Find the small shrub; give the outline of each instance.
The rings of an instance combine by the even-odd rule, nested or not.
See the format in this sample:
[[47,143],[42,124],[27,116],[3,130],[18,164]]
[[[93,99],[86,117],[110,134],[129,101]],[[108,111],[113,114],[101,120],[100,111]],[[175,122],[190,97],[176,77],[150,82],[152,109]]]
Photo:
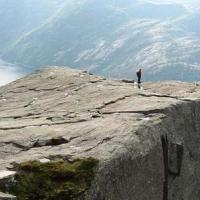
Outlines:
[[67,163],[63,161],[58,161],[46,163],[41,163],[37,161],[31,161],[22,163],[16,167],[18,172],[15,177],[15,182],[7,192],[9,192],[17,197],[18,200],[71,200],[75,199],[84,193],[90,186],[93,179],[95,175],[95,169],[98,163],[97,159],[90,158],[85,159],[81,159],[77,160],[72,163]]

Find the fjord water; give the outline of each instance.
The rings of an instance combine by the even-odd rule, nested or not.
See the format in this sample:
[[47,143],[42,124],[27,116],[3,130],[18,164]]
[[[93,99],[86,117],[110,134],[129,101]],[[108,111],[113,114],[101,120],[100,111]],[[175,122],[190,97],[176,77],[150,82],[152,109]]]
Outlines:
[[4,61],[0,59],[0,86],[4,85],[17,79],[22,77],[24,74],[20,68],[12,64],[4,62]]

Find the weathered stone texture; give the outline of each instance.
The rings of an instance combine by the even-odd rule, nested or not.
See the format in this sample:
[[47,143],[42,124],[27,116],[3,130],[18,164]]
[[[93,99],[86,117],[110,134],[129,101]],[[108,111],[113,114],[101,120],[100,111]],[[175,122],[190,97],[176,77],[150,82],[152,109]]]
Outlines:
[[144,84],[144,90],[136,89],[131,81],[109,80],[80,71],[55,67],[43,70],[0,88],[0,170],[5,170],[13,166],[11,164],[31,160],[50,160],[60,157],[70,160],[78,158],[93,157],[100,161],[96,177],[90,189],[82,199],[95,200],[200,200],[200,172],[199,168],[200,164],[199,146],[200,140],[200,86],[191,83],[171,82],[149,83]]

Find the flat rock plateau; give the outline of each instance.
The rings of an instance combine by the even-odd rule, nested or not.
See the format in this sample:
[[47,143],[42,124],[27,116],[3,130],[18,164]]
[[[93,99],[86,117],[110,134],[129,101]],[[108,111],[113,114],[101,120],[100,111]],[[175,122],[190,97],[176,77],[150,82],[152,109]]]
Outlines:
[[138,89],[131,81],[119,80],[111,80],[96,76],[83,71],[74,70],[67,68],[54,67],[44,69],[0,88],[0,178],[2,179],[15,173],[11,170],[14,164],[34,160],[46,162],[61,158],[70,162],[74,160],[91,157],[99,161],[94,178],[89,189],[79,198],[89,200],[200,200],[200,194],[200,87],[198,83],[169,82],[143,83],[143,90]]

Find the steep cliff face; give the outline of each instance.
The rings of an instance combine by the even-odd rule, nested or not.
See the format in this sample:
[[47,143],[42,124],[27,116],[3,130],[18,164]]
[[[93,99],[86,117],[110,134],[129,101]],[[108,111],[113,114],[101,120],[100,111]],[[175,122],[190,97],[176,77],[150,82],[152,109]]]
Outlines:
[[[20,173],[24,176],[24,171],[34,174],[34,170],[40,173],[42,177],[46,177],[43,172],[53,166],[49,173],[53,178],[49,181],[54,181],[56,169],[64,182],[62,188],[55,195],[60,195],[58,199],[62,199],[65,193],[72,199],[97,200],[191,200],[200,200],[200,172],[199,168],[200,164],[199,146],[200,138],[200,101],[200,88],[198,84],[175,82],[149,83],[144,84],[144,91],[135,88],[133,83],[117,80],[108,80],[80,71],[55,67],[43,70],[0,88],[0,172],[0,178],[6,180],[4,175],[8,169],[18,171],[14,179],[20,180]],[[9,191],[13,194],[19,194],[9,188],[12,180],[10,184],[3,182],[1,187],[3,192]],[[94,159],[95,165],[88,163],[88,159]],[[34,177],[28,180],[35,181]],[[19,195],[17,199],[23,199]],[[77,183],[79,187],[75,187]]]

